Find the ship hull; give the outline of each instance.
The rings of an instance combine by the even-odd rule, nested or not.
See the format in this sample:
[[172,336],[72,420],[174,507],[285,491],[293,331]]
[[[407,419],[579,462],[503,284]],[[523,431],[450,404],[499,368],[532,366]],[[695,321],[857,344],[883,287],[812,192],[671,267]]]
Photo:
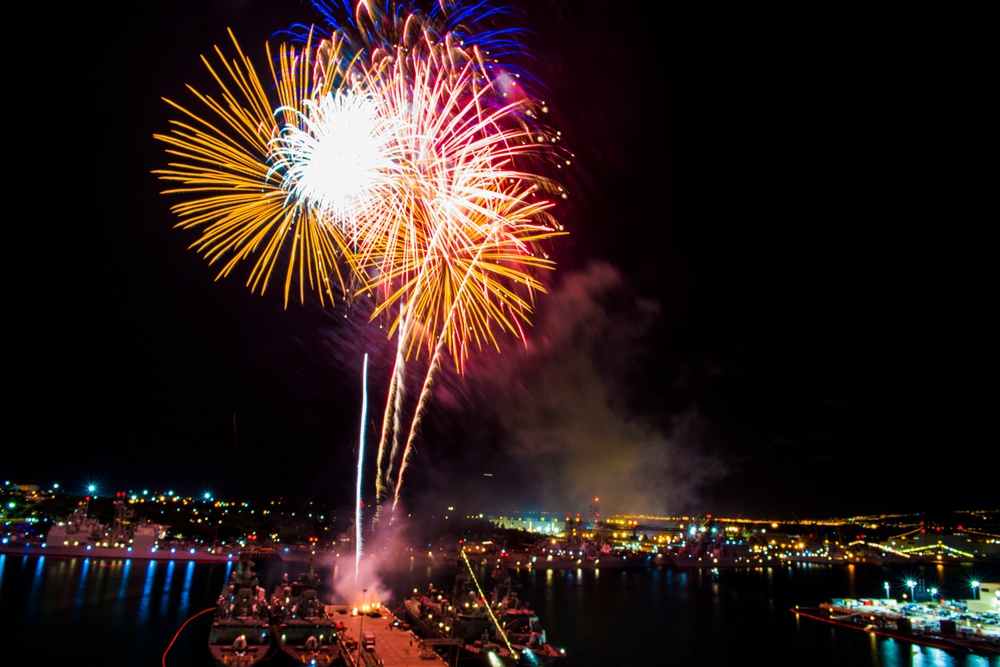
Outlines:
[[[223,667],[249,667],[261,663],[271,651],[271,632],[267,622],[251,623],[236,621],[215,621],[212,626],[209,638],[209,651],[216,665]],[[239,641],[240,637],[245,640],[245,645]]]
[[223,589],[218,599],[208,639],[208,649],[216,665],[223,667],[250,667],[264,661],[273,649],[270,612],[256,574],[253,570],[253,562],[249,553],[240,554],[239,567],[231,573],[229,582]]
[[306,664],[315,667],[328,667],[340,657],[340,645],[337,626],[332,615],[331,609],[321,598],[319,593],[321,581],[314,568],[314,553],[309,556],[309,568],[297,581],[289,582],[286,574],[282,583],[276,588],[271,597],[272,622],[271,627],[275,640],[283,652],[298,664]]
[[605,556],[598,558],[571,558],[541,555],[511,553],[503,559],[504,568],[511,569],[559,570],[580,570],[643,569],[649,568],[651,564],[651,558],[647,556],[629,556],[623,557]]

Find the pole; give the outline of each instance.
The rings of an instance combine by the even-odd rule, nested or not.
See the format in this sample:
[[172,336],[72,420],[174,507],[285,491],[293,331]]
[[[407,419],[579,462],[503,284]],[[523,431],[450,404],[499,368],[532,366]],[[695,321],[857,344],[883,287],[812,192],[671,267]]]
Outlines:
[[356,667],[360,667],[361,663],[361,659],[360,657],[364,639],[363,630],[364,607],[367,589],[363,589],[363,593],[362,604],[360,609],[361,617],[359,625],[359,633],[357,654]]

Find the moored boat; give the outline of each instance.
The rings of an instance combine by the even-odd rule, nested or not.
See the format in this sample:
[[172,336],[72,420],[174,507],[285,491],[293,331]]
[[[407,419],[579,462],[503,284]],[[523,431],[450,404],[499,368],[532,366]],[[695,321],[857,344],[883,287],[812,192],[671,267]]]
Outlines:
[[446,594],[431,587],[425,594],[416,593],[403,601],[408,618],[417,635],[441,647],[459,645],[466,657],[481,657],[486,665],[495,665],[497,661],[509,667],[546,664],[566,657],[566,650],[550,645],[537,613],[516,595],[512,579],[504,571],[504,566],[499,566],[492,572],[493,586],[489,599],[484,598],[467,559],[463,557],[460,561],[453,592]]
[[273,634],[280,648],[297,663],[325,667],[331,665],[340,655],[337,626],[326,605],[319,595],[321,579],[315,571],[313,559],[311,557],[308,569],[300,578],[289,584],[287,573],[271,597]]
[[84,500],[67,516],[55,520],[41,542],[14,542],[0,545],[0,553],[65,557],[121,558],[160,560],[226,561],[234,559],[233,551],[215,546],[190,543],[180,544],[174,543],[164,544],[163,540],[168,527],[148,521],[138,520],[129,506],[123,493],[119,493],[114,503],[115,515],[112,524],[104,524],[96,517],[89,514],[89,498]]
[[249,555],[244,554],[218,599],[208,641],[208,648],[216,664],[222,667],[250,667],[263,661],[271,651],[270,609]]
[[507,648],[511,654],[506,662],[527,665],[549,664],[566,656],[565,650],[549,644],[547,640],[547,634],[536,611],[518,596],[512,578],[504,576],[499,568],[494,574],[495,584],[492,593],[491,609],[498,622],[491,627],[491,633],[484,638],[484,643],[493,643]]
[[537,544],[523,550],[501,550],[498,563],[508,569],[550,569],[554,570],[571,569],[637,569],[646,568],[651,565],[651,554],[636,552],[624,549],[616,549],[606,542],[595,544],[587,542],[562,542],[552,541]]

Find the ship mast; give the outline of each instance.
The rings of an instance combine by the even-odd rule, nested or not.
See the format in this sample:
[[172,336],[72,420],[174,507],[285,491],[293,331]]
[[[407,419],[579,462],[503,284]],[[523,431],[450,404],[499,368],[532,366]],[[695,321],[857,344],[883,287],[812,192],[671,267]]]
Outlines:
[[127,544],[132,534],[131,524],[134,517],[134,511],[127,505],[125,492],[117,492],[114,504],[115,513],[111,536],[111,541],[116,544],[121,543]]
[[605,545],[605,523],[601,518],[600,507],[599,503],[600,501],[599,497],[595,497],[594,502],[590,508],[590,512],[595,530],[595,535],[597,539],[597,547],[599,551]]

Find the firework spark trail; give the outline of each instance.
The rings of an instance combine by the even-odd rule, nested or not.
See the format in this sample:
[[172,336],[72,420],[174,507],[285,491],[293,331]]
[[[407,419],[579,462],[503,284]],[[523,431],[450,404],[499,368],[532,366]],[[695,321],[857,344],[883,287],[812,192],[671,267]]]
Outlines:
[[392,509],[390,516],[390,523],[395,517],[404,475],[414,448],[414,442],[425,407],[427,401],[430,396],[433,377],[439,362],[441,344],[438,350],[434,355],[429,368],[425,376],[420,395],[410,427],[409,434],[398,466],[397,479],[394,488],[394,493]]
[[368,355],[364,354],[362,385],[362,403],[356,488],[356,515],[355,519],[356,531],[356,553],[355,588],[357,588],[360,565],[363,548],[362,529],[362,484],[364,451],[366,438],[365,433],[365,426],[367,418],[367,373]]
[[[402,487],[403,477],[413,451],[415,439],[426,404],[430,396],[434,374],[439,364],[441,353],[445,343],[445,335],[438,336],[438,343],[426,374],[412,421],[404,450],[399,464],[393,502],[392,511],[390,518],[394,518],[399,501],[399,491]],[[459,289],[459,294],[469,288],[469,284],[474,276],[476,265],[480,261],[485,250],[490,244],[489,238],[486,242],[478,245],[476,261],[470,263]],[[451,326],[462,299],[456,298],[452,303],[447,318],[446,331]]]
[[[397,337],[396,354],[390,384],[379,444],[376,463],[376,490],[377,506],[375,522],[379,522],[380,516],[381,502],[387,495],[386,483],[389,479],[389,471],[396,456],[398,444],[398,435],[401,425],[399,416],[403,410],[405,399],[405,372],[406,366],[402,350],[403,337]],[[385,463],[386,450],[390,437],[393,443],[388,463]]]

